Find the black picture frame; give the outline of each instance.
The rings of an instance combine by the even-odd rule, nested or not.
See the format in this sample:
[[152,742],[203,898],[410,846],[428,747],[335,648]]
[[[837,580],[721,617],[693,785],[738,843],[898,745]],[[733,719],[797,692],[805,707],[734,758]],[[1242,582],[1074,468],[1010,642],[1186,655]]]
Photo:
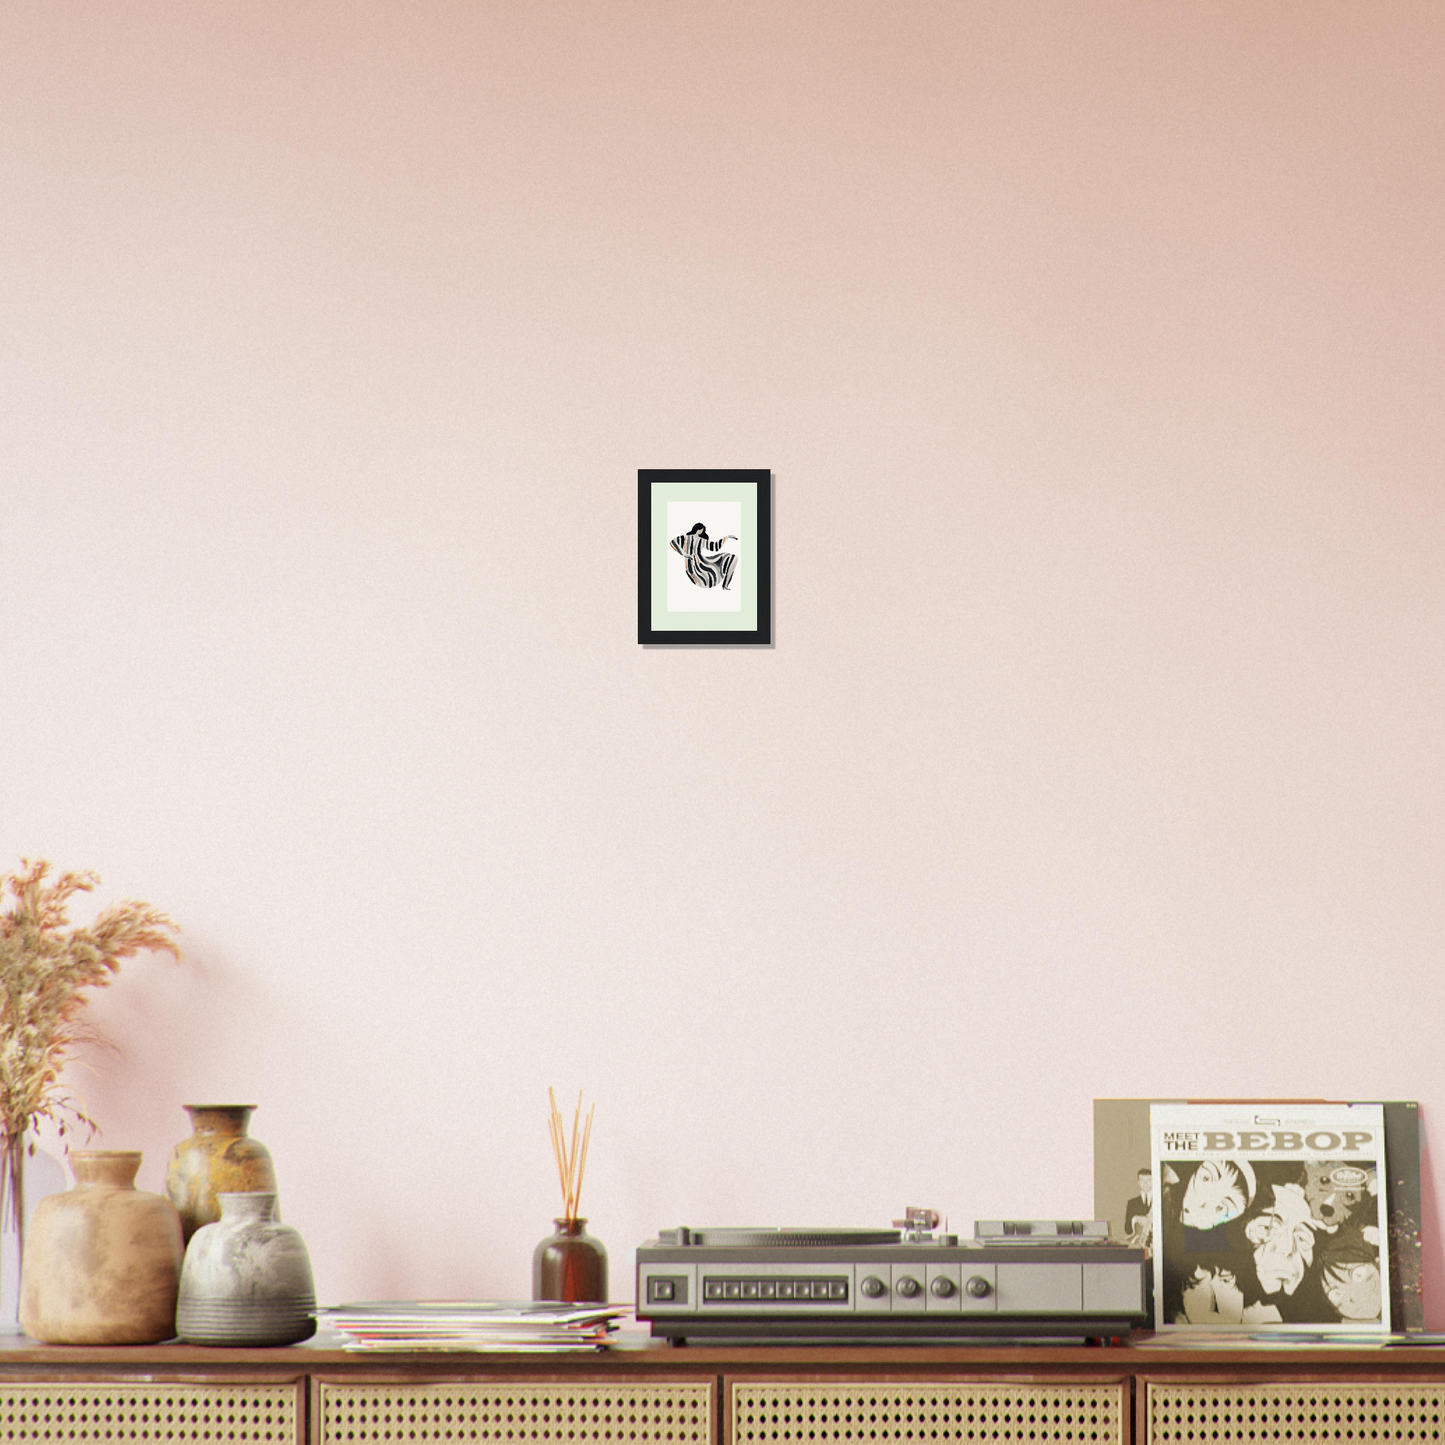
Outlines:
[[772,645],[772,473],[766,469],[638,469],[638,643],[646,645]]

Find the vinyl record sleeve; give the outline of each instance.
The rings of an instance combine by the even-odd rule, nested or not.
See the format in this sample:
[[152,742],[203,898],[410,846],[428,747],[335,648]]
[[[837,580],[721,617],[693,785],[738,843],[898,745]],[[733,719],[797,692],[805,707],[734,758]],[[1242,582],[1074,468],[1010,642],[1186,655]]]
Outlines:
[[[1213,1100],[1102,1098],[1093,1100],[1094,1166],[1094,1218],[1108,1221],[1112,1238],[1123,1241],[1130,1236],[1129,1220],[1137,1226],[1141,1215],[1147,1217],[1149,1238],[1141,1241],[1152,1254],[1152,1182],[1149,1124],[1151,1103],[1253,1104],[1274,1109],[1345,1101],[1308,1100]],[[1389,1290],[1391,1330],[1415,1335],[1424,1330],[1422,1275],[1419,1105],[1415,1100],[1383,1101],[1387,1179],[1385,1188],[1389,1226]]]
[[1175,1329],[1356,1334],[1390,1329],[1389,1259],[1384,1112],[1380,1104],[1310,1104],[1277,1106],[1221,1103],[1151,1106],[1151,1166],[1153,1171],[1152,1232],[1156,1265],[1155,1326],[1161,1333]]

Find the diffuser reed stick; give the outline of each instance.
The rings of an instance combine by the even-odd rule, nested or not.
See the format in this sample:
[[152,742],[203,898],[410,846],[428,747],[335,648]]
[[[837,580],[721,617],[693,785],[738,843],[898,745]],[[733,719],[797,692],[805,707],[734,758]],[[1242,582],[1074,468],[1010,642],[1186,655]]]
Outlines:
[[563,1197],[565,1219],[570,1225],[576,1222],[595,1104],[590,1106],[584,1123],[581,1117],[582,1095],[580,1089],[574,1113],[569,1140],[562,1115],[557,1106],[553,1089],[549,1087],[550,1118],[549,1129]]

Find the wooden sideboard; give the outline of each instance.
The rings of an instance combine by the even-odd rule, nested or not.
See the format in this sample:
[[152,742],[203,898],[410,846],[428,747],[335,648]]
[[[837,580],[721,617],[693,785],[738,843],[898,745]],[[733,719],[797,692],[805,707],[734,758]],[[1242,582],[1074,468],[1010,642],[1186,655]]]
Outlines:
[[1357,1440],[1383,1445],[1445,1441],[1445,1350],[1434,1347],[1186,1349],[1139,1343],[1109,1348],[1029,1346],[668,1346],[638,1336],[602,1353],[580,1355],[452,1354],[362,1355],[323,1342],[282,1349],[208,1349],[177,1344],[102,1349],[44,1346],[0,1336],[0,1442],[74,1442],[85,1445],[384,1445],[844,1445],[1234,1445],[1318,1445]]

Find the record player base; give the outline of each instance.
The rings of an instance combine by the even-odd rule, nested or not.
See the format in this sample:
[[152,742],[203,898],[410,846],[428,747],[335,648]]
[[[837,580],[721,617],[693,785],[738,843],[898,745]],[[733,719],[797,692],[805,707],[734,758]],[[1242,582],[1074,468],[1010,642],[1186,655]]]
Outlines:
[[1033,1346],[672,1346],[642,1339],[595,1355],[419,1354],[373,1356],[317,1345],[272,1349],[208,1349],[180,1344],[102,1349],[40,1346],[18,1338],[0,1350],[0,1442],[164,1441],[184,1445],[549,1445],[939,1445],[949,1442],[1030,1445],[1313,1445],[1362,1439],[1384,1445],[1445,1440],[1445,1349],[1183,1349],[1134,1344],[1113,1348]]

